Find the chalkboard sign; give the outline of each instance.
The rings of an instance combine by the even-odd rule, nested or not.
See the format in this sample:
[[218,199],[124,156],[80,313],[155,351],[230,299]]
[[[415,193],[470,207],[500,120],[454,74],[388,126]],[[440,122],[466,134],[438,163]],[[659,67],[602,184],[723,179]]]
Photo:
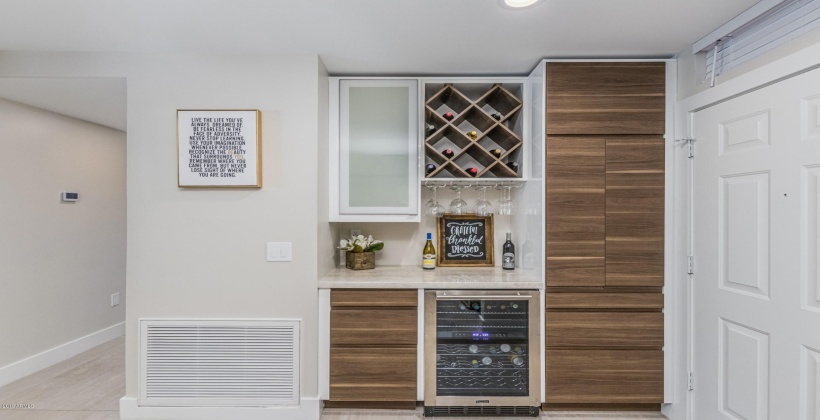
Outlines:
[[437,219],[438,245],[437,262],[439,266],[470,266],[479,267],[494,266],[493,240],[493,216],[459,215],[445,215]]

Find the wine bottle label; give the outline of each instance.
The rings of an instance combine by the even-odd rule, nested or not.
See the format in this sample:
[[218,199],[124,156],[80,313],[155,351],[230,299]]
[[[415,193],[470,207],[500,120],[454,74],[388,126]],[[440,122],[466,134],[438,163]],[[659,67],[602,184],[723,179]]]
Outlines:
[[515,254],[513,253],[504,253],[502,259],[502,268],[511,269],[515,268]]
[[431,269],[436,267],[436,255],[434,254],[424,254],[423,257],[423,268]]

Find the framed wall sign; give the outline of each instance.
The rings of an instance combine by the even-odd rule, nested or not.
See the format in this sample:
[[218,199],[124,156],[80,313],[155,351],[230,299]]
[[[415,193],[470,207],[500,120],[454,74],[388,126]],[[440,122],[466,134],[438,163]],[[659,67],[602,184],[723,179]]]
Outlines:
[[461,215],[446,214],[437,219],[438,247],[437,262],[438,266],[457,266],[490,267],[494,266],[494,259],[493,248],[494,244],[493,233],[493,216]]
[[254,187],[258,188],[262,186],[261,168],[261,114],[259,110],[177,110],[178,187]]

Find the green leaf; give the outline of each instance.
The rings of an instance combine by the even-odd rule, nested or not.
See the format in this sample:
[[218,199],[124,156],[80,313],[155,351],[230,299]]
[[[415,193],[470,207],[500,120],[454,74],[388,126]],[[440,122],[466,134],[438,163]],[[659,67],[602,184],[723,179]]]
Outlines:
[[363,248],[360,245],[356,244],[355,246],[354,244],[353,251],[355,253],[359,253],[364,252]]
[[366,247],[365,252],[370,252],[379,251],[383,249],[384,245],[383,241],[378,243],[375,243],[371,245],[367,248]]

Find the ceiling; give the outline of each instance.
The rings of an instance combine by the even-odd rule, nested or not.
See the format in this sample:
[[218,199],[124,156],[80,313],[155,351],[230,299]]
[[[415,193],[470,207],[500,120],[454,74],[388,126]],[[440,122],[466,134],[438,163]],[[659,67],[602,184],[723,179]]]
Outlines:
[[0,0],[0,51],[165,52],[198,52],[240,54],[319,54],[332,75],[472,75],[476,74],[517,75],[528,74],[541,58],[671,57],[758,1],[749,0],[545,0],[526,10],[510,10],[500,6],[497,0],[251,0]]

